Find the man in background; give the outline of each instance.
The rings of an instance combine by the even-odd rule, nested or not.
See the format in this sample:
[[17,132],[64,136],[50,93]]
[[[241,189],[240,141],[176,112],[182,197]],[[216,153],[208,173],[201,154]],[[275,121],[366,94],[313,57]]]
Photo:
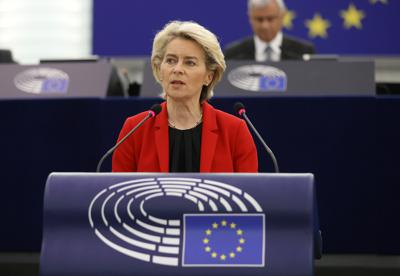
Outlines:
[[253,30],[254,36],[246,38],[242,40],[231,43],[224,49],[225,59],[253,60],[261,62],[266,61],[276,61],[292,59],[293,60],[301,60],[304,54],[311,54],[315,53],[314,46],[309,42],[293,37],[286,35],[282,33],[283,22],[286,11],[286,6],[283,0],[248,0],[248,13],[250,24]]

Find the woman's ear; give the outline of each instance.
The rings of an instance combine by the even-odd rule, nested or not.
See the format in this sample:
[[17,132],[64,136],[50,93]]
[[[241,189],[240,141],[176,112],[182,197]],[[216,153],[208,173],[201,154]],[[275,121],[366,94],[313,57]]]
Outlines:
[[211,71],[207,74],[206,79],[204,83],[205,86],[208,86],[212,81],[214,76],[214,72],[211,72]]

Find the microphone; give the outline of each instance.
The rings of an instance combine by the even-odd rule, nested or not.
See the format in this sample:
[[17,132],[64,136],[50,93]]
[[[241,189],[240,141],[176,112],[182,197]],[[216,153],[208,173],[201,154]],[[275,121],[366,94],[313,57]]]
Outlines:
[[246,110],[244,106],[241,102],[236,102],[234,105],[234,109],[236,114],[239,116],[244,118],[247,123],[251,128],[261,142],[268,154],[271,158],[273,162],[274,168],[276,173],[279,173],[279,169],[277,160],[276,160],[275,156],[272,151],[267,145],[259,133],[249,119],[246,114]]
[[101,166],[104,161],[110,154],[114,152],[117,147],[122,143],[133,133],[150,118],[157,116],[161,111],[162,108],[160,104],[154,104],[148,111],[148,112],[147,116],[143,119],[130,131],[114,146],[105,153],[102,157],[98,163],[97,167],[96,172],[100,172],[101,168]]

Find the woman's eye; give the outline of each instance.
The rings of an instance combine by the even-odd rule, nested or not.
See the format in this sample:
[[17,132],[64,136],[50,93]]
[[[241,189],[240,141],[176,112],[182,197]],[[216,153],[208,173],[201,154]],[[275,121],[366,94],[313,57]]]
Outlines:
[[188,63],[186,64],[190,66],[194,66],[197,64],[193,61],[190,60],[185,63]]

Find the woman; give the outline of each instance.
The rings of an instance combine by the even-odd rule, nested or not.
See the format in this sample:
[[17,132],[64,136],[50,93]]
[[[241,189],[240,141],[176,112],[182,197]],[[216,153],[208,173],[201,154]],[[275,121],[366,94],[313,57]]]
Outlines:
[[[148,121],[118,147],[113,156],[112,171],[117,172],[257,172],[258,168],[256,147],[247,127],[244,121],[236,117],[213,108],[207,101],[213,94],[213,89],[219,81],[226,66],[220,46],[215,35],[197,23],[174,21],[167,24],[156,36],[154,40],[151,61],[154,76],[161,85],[163,90],[162,97],[166,100],[161,104],[162,110],[158,116]],[[127,119],[119,135],[120,140],[138,123],[146,116],[147,111]]]

